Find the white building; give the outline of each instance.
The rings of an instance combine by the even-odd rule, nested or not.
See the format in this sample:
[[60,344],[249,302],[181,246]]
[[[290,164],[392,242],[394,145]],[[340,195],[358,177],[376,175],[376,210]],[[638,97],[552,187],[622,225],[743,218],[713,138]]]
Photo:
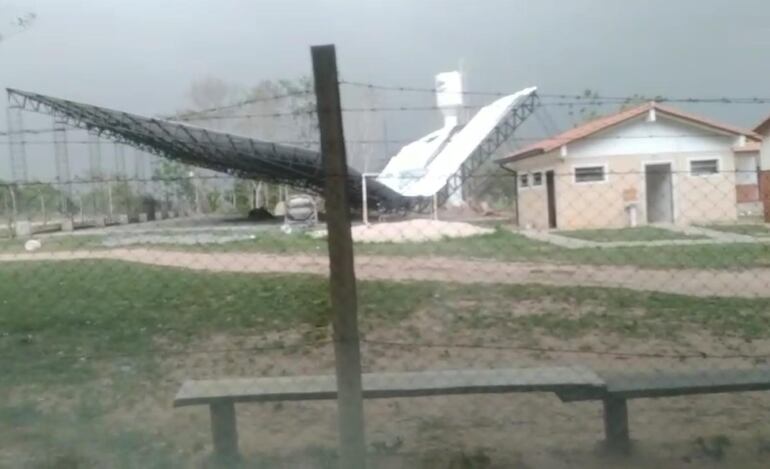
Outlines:
[[736,220],[739,216],[761,213],[757,170],[761,137],[755,132],[719,123],[652,102],[616,114],[600,118],[522,149],[497,162],[517,172],[518,216],[520,225],[540,229],[613,228],[653,223],[697,224]]

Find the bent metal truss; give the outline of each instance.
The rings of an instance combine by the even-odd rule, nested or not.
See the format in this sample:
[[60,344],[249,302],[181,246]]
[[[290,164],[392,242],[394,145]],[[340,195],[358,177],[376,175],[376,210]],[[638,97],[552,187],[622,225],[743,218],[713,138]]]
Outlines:
[[[325,176],[320,152],[304,148],[246,137],[164,119],[145,116],[20,90],[8,88],[9,108],[50,114],[60,122],[96,133],[113,140],[171,160],[224,173],[243,178],[264,180],[322,194]],[[463,179],[470,177],[481,161],[490,158],[499,147],[534,110],[538,101],[535,93],[518,105],[496,125],[456,174]],[[425,208],[431,198],[405,196],[374,179],[367,183],[367,202],[370,207],[387,211]],[[349,167],[348,191],[352,207],[360,207],[363,201],[361,173]],[[448,190],[459,190],[458,177],[440,191],[440,203],[445,202]]]

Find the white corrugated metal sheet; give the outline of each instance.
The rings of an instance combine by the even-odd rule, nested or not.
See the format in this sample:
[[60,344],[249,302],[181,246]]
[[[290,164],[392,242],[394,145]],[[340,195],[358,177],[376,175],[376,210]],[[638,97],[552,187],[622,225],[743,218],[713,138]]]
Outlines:
[[444,187],[450,177],[456,173],[473,152],[515,106],[536,91],[535,86],[501,98],[482,108],[459,132],[456,126],[449,125],[418,140],[405,146],[394,156],[376,180],[402,195],[410,197],[423,196],[432,196]]

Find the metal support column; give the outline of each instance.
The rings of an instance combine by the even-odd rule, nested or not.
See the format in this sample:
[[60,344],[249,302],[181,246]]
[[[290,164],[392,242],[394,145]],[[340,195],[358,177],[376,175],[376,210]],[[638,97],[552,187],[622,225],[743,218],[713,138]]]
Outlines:
[[105,213],[105,202],[103,197],[105,188],[103,181],[104,176],[102,163],[101,140],[98,134],[93,132],[89,132],[89,154],[90,190],[92,194],[94,215],[97,217]]
[[124,148],[122,144],[117,142],[114,144],[115,162],[115,178],[119,180],[123,179],[127,176],[126,169],[126,160]]
[[9,103],[7,110],[7,127],[12,181],[20,184],[28,181],[28,173],[24,135],[24,131],[22,111],[21,107]]
[[72,189],[67,138],[67,130],[65,122],[54,116],[53,129],[54,152],[57,184],[61,196],[59,206],[60,212],[66,216],[70,215],[70,209],[69,204],[72,193]]

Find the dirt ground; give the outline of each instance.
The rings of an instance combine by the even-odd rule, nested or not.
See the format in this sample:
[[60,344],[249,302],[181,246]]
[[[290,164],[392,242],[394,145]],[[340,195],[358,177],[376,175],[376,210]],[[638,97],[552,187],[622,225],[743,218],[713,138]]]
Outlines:
[[[770,393],[751,393],[636,400],[628,404],[634,449],[631,457],[610,456],[604,449],[601,403],[564,403],[546,393],[469,396],[449,396],[372,400],[365,403],[368,442],[374,468],[464,469],[469,468],[595,468],[766,467],[770,456]],[[184,379],[333,374],[334,360],[329,330],[298,329],[291,332],[262,334],[217,334],[180,343],[159,343],[151,365],[129,358],[100,361],[98,378],[85,384],[57,384],[42,390],[19,385],[8,397],[9,402],[25,402],[36,395],[35,407],[46,413],[86,405],[71,432],[80,433],[76,443],[46,442],[43,447],[87,448],[106,428],[136,431],[149,436],[154,445],[161,445],[178,466],[161,463],[149,467],[207,467],[212,445],[207,407],[172,408],[171,401]],[[488,317],[481,305],[458,305],[457,314],[438,308],[415,311],[401,322],[366,323],[363,328],[362,356],[365,371],[584,365],[599,371],[749,367],[759,362],[755,359],[680,358],[685,351],[699,350],[706,356],[742,355],[770,355],[770,338],[750,341],[737,338],[718,338],[698,330],[688,330],[676,338],[641,339],[615,334],[591,333],[567,339],[537,332],[513,335],[502,317]],[[470,283],[530,283],[613,286],[699,295],[766,296],[770,268],[738,272],[645,270],[636,268],[507,263],[437,258],[396,258],[360,256],[356,271],[361,279],[436,280]],[[335,448],[336,423],[334,402],[240,404],[237,409],[241,449],[248,467],[328,468]],[[234,253],[213,255],[149,249],[118,249],[95,252],[40,253],[0,256],[0,261],[37,260],[108,259],[213,271],[327,273],[326,257]],[[0,467],[64,468],[105,467],[112,465],[93,456],[81,465],[14,464],[40,449],[39,441],[21,436],[17,445],[0,448]],[[540,315],[555,309],[541,300],[514,304],[504,313],[513,316]],[[588,312],[566,303],[562,308],[573,318]],[[127,451],[145,451],[138,442]],[[463,316],[462,310],[474,310],[473,318]],[[309,337],[319,340],[317,345],[306,345]],[[437,346],[407,345],[416,342]]]
[[[770,410],[770,397],[765,393],[736,394],[633,401],[630,405],[631,430],[636,446],[631,459],[616,459],[603,452],[602,410],[599,402],[564,404],[551,394],[521,394],[390,399],[366,401],[367,438],[380,467],[517,467],[521,468],[614,467],[681,467],[684,462],[699,467],[765,467],[770,449],[770,429],[764,417]],[[679,343],[637,341],[608,336],[591,336],[569,341],[558,340],[558,345],[587,353],[544,353],[497,349],[426,348],[390,345],[404,338],[405,331],[419,330],[426,342],[444,341],[450,343],[500,343],[506,338],[493,330],[461,330],[448,324],[435,312],[416,315],[395,327],[373,327],[366,335],[363,351],[365,371],[478,368],[509,368],[579,363],[600,370],[640,370],[686,368],[745,367],[753,365],[747,360],[688,360],[652,358],[619,358],[600,355],[602,351],[621,351],[629,353],[670,353],[683,346]],[[308,448],[334,448],[335,422],[334,403],[312,403],[239,405],[238,414],[243,453],[251,459],[278,454],[288,459],[307,452]],[[266,353],[174,357],[165,363],[170,391],[183,379],[234,376],[313,374],[333,373],[333,352],[329,345],[288,353],[281,351]],[[209,446],[207,408],[175,409],[172,421],[193,431],[201,445]],[[699,338],[689,337],[712,354],[735,348],[736,343]],[[487,457],[490,465],[450,466],[451,462],[476,453]],[[212,337],[208,342],[194,347],[215,348],[231,342],[232,338]],[[752,352],[770,352],[770,340],[751,344]],[[533,337],[531,342],[546,348],[557,340]],[[726,437],[724,452],[717,448]]]
[[[630,403],[630,421],[634,447],[631,457],[610,456],[603,448],[602,410],[599,402],[563,403],[548,393],[468,396],[446,396],[365,401],[367,436],[374,468],[458,469],[462,468],[596,468],[765,467],[770,456],[770,426],[767,421],[770,403],[768,392],[637,400]],[[184,462],[178,467],[206,467],[211,448],[207,407],[172,408],[170,400],[184,380],[189,379],[334,373],[334,360],[328,330],[302,329],[289,332],[258,335],[217,334],[182,344],[158,343],[157,369],[147,374],[139,373],[139,365],[124,360],[105,362],[99,379],[82,387],[56,386],[43,393],[38,405],[49,410],[72,406],[80,394],[108,409],[99,419],[110,428],[140,428],[174,449],[174,460]],[[564,340],[537,334],[513,341],[504,328],[473,327],[436,309],[419,311],[399,323],[368,324],[364,332],[363,357],[365,371],[478,368],[507,368],[579,364],[599,370],[632,370],[748,367],[756,363],[746,359],[651,358],[607,355],[613,353],[672,355],[694,344],[708,354],[743,353],[770,354],[770,339],[748,342],[693,333],[675,341],[634,339],[616,335],[591,335]],[[334,402],[239,404],[237,410],[241,449],[248,467],[327,468],[334,451],[336,426]],[[570,349],[570,353],[515,350],[491,345],[516,342],[522,347]],[[426,347],[393,344],[406,342],[417,333],[423,343],[444,343],[448,346]],[[510,314],[539,314],[537,304],[526,304]],[[319,345],[297,345],[313,334]],[[19,388],[14,399],[24,399],[30,390]],[[130,390],[121,388],[119,384],[125,377],[131,380]],[[0,449],[0,466],[12,456]],[[97,464],[71,467],[102,467]],[[454,347],[450,344],[480,344]]]
[[[437,257],[356,256],[356,275],[361,280],[427,280],[466,283],[495,283],[510,284],[533,283],[562,286],[594,286],[627,288],[635,290],[664,292],[696,296],[713,296],[759,298],[770,296],[770,291],[767,287],[770,276],[770,268],[750,268],[739,270],[688,269],[646,269],[630,266],[597,266],[453,259]],[[328,261],[326,257],[310,255],[288,255],[253,253],[201,253],[156,249],[137,248],[93,251],[82,250],[12,254],[0,254],[0,262],[47,260],[108,259],[153,265],[222,272],[277,273],[299,273],[328,274]]]

